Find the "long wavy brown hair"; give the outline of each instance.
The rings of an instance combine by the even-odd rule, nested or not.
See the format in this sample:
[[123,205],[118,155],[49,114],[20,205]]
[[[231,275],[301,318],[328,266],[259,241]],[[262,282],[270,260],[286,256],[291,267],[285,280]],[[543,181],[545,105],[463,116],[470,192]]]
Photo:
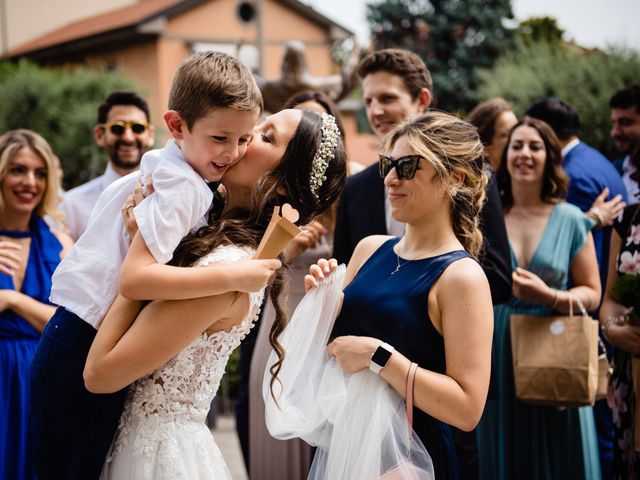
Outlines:
[[[253,190],[251,209],[235,208],[224,213],[218,219],[210,218],[208,225],[184,238],[175,252],[171,264],[179,266],[190,266],[218,246],[232,244],[257,248],[276,206],[290,203],[300,214],[299,224],[306,224],[315,216],[324,212],[337,200],[344,186],[346,177],[346,157],[342,140],[340,138],[325,173],[326,178],[319,190],[317,198],[311,191],[310,180],[313,158],[321,143],[322,137],[322,120],[320,115],[314,112],[303,111],[302,119],[287,147],[280,163],[274,170],[264,175]],[[278,357],[278,361],[270,367],[272,388],[281,367],[286,353],[277,340],[288,322],[279,298],[283,285],[283,270],[279,269],[269,287],[269,296],[275,309],[275,319],[269,335],[269,341]]]

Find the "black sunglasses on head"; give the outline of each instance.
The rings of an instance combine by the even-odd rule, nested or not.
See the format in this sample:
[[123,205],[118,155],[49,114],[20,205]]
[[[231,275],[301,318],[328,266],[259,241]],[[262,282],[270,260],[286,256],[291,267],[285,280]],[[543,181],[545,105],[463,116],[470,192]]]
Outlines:
[[148,128],[148,124],[136,122],[115,121],[108,124],[102,124],[102,126],[110,131],[113,135],[120,136],[124,134],[127,128],[130,128],[134,134],[141,134],[145,132]]
[[395,159],[391,157],[380,154],[379,157],[379,172],[381,177],[385,178],[392,169],[395,168],[398,179],[405,180],[409,180],[414,178],[420,160],[425,158],[419,155],[407,155]]

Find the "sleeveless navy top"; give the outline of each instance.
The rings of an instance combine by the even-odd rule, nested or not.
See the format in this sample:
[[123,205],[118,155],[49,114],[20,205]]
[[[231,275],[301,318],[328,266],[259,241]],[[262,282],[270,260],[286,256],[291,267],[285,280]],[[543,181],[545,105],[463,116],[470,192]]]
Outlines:
[[[342,309],[335,322],[331,338],[347,335],[367,336],[383,340],[421,367],[441,374],[445,374],[445,360],[444,341],[429,319],[427,300],[430,289],[446,268],[457,259],[470,257],[465,251],[461,250],[419,260],[409,261],[398,257],[393,249],[401,238],[394,238],[385,242],[365,263],[345,290]],[[450,426],[437,420],[414,407],[414,429],[427,449],[434,463],[435,479],[458,479],[458,469],[452,434]],[[400,262],[400,269],[392,274]]]

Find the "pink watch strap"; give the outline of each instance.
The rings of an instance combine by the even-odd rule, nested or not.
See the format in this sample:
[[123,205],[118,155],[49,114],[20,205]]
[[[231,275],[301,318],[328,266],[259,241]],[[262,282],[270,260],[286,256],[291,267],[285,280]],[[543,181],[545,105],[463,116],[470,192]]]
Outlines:
[[407,376],[406,395],[406,411],[408,422],[410,427],[412,427],[413,421],[413,396],[414,384],[415,376],[418,365],[412,362],[410,365],[409,371]]

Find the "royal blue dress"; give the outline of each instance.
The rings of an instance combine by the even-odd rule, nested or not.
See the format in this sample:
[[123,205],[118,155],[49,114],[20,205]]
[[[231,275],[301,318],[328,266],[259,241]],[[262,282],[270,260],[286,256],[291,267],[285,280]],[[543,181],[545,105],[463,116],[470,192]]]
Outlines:
[[[468,257],[467,253],[461,250],[420,260],[410,261],[398,257],[393,250],[400,238],[393,238],[384,243],[366,262],[344,291],[344,300],[341,312],[337,318],[332,333],[332,338],[345,335],[368,336],[383,340],[421,367],[441,374],[445,374],[445,354],[443,338],[434,327],[428,315],[427,300],[430,289],[447,267],[456,260]],[[438,480],[447,479],[457,479],[459,475],[451,427],[414,407],[413,428],[430,454],[434,465],[435,476]],[[399,264],[401,269],[392,274]]]
[[[9,309],[0,313],[0,478],[27,480],[36,478],[30,429],[30,403],[29,399],[30,367],[41,334],[24,319]],[[15,237],[31,236],[30,250],[21,292],[43,303],[48,303],[51,286],[51,277],[60,260],[62,246],[42,219],[33,215],[29,232],[0,231],[0,235]],[[0,289],[15,289],[12,277],[0,272]]]

